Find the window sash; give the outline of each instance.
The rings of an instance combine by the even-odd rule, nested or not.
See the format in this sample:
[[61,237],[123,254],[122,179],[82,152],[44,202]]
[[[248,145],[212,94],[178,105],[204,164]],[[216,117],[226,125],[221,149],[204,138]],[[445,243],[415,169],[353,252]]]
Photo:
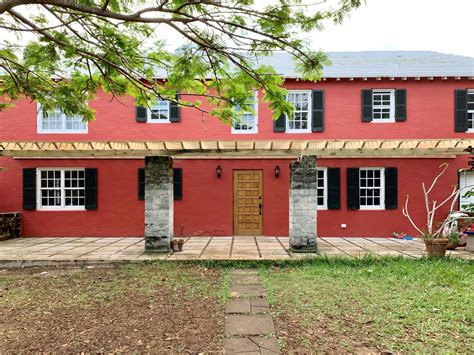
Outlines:
[[474,90],[468,90],[467,95],[467,103],[468,107],[467,114],[468,115],[467,120],[467,125],[468,131],[474,131]]
[[[232,124],[232,134],[249,134],[258,132],[258,96],[256,92],[253,104],[254,108],[254,114],[251,112],[244,112],[241,117],[239,121],[234,121]],[[236,109],[238,112],[241,108],[237,105]]]
[[286,121],[286,131],[294,133],[305,133],[311,131],[312,113],[312,100],[311,91],[309,90],[299,91],[293,90],[288,92],[286,100],[291,103],[296,107],[291,118],[289,117]]
[[170,102],[166,100],[160,98],[156,98],[154,105],[148,108],[147,109],[147,122],[152,123],[170,123]]
[[389,90],[373,90],[372,95],[372,117],[373,121],[378,122],[388,122],[395,121],[395,90],[391,89]]
[[88,123],[82,121],[82,117],[76,115],[72,116],[68,116],[60,111],[59,109],[54,110],[54,113],[44,116],[40,104],[38,104],[37,113],[38,120],[37,125],[37,133],[87,133],[88,129]]
[[385,203],[385,185],[384,176],[385,168],[359,168],[359,204],[361,210],[375,210],[384,209]]
[[[39,168],[37,171],[37,204],[38,210],[85,210],[85,169],[81,168]],[[43,204],[43,198],[49,199],[53,199],[53,205]]]
[[328,190],[327,175],[327,168],[317,168],[317,208],[322,210],[323,209],[327,209]]

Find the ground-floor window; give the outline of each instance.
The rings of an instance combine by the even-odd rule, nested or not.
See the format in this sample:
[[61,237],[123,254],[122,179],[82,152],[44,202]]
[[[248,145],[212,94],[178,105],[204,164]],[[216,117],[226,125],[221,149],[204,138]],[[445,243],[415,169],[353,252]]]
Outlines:
[[317,171],[317,205],[318,209],[327,209],[327,169],[325,168],[318,168]]
[[38,209],[51,209],[55,210],[60,209],[85,209],[85,170],[78,168],[69,168],[65,169],[51,168],[40,168],[38,171],[38,205]]
[[359,168],[359,187],[360,209],[384,209],[384,168]]

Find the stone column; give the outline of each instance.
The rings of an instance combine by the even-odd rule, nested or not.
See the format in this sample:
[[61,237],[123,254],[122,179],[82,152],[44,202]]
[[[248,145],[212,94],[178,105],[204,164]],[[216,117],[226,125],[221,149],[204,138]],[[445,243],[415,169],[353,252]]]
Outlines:
[[302,156],[300,161],[290,163],[290,190],[289,213],[289,226],[290,248],[295,252],[317,252],[316,237],[317,192],[317,181],[316,160],[316,156]]
[[173,183],[172,160],[170,157],[145,157],[145,251],[150,252],[168,252],[170,249],[170,243],[173,238]]

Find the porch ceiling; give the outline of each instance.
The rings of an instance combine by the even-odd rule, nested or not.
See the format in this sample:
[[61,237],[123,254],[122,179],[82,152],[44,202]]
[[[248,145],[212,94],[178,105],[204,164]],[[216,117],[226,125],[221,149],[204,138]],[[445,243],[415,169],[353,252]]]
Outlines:
[[417,157],[463,154],[465,149],[474,145],[474,139],[442,139],[420,140],[410,139],[406,140],[264,140],[241,140],[225,141],[215,140],[197,141],[120,141],[86,142],[0,142],[0,155],[23,158],[34,157],[124,157],[167,156],[194,157],[225,156],[245,157],[252,156],[288,156],[311,155],[322,157]]

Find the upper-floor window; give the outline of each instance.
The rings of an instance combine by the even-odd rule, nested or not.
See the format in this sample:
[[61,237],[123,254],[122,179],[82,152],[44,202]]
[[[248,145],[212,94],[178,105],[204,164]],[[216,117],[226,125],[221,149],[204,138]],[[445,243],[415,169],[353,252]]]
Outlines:
[[37,130],[38,133],[87,133],[88,128],[88,124],[78,115],[68,116],[61,111],[62,110],[57,109],[52,113],[47,114],[43,114],[43,112],[40,105],[38,105],[38,110],[37,117],[38,115]]
[[170,123],[170,102],[166,100],[160,98],[156,98],[153,104],[148,110],[147,122],[152,123]]
[[295,108],[293,115],[286,120],[286,131],[289,132],[302,133],[311,132],[311,91],[289,91],[287,95],[287,101],[293,104]]
[[395,121],[395,90],[391,89],[385,89],[383,90],[373,90],[372,95],[373,103],[372,110],[373,118],[373,122],[391,122]]
[[384,168],[360,168],[359,173],[359,187],[360,209],[384,209]]
[[474,131],[474,89],[470,89],[467,93],[467,125],[468,131]]
[[[232,125],[232,133],[237,134],[251,134],[258,133],[258,98],[256,92],[254,99],[252,103],[254,107],[253,108],[253,112],[244,112],[240,117],[240,118],[235,120]],[[241,106],[237,105],[236,110],[240,111],[240,107]]]
[[38,188],[38,209],[51,210],[65,209],[66,210],[80,210],[85,209],[85,170],[81,168],[69,168],[65,169],[51,168],[37,169],[37,174],[38,180],[37,184]]

